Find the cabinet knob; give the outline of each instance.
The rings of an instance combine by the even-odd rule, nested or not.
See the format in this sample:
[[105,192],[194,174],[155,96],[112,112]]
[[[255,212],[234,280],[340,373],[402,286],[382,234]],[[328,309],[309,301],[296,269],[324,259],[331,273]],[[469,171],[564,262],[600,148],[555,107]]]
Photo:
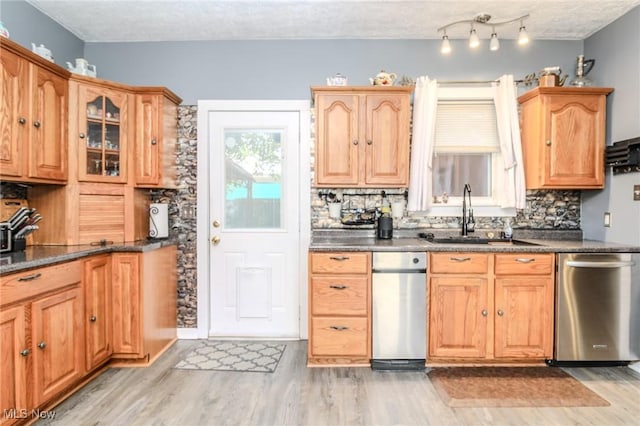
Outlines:
[[498,316],[502,316],[504,315],[504,311],[500,309],[499,308],[497,312]]
[[43,349],[45,349],[46,345],[47,344],[43,341],[37,344],[38,348]]
[[30,354],[30,350],[28,349],[23,349],[20,353],[21,356],[25,357],[29,355]]
[[157,145],[157,141],[155,138],[151,140],[151,145]]
[[85,138],[85,134],[81,132],[79,135],[80,140],[81,139],[84,139]]
[[488,315],[488,311],[485,309],[484,308],[481,312],[481,313],[483,317],[487,317]]
[[97,321],[97,317],[95,315],[91,315],[93,316],[90,316],[89,321],[91,322],[95,322]]
[[35,126],[33,127],[40,128],[41,126],[41,122],[36,120],[37,121],[34,121],[33,125]]
[[551,140],[547,140],[546,143],[547,146],[551,146],[552,144]]
[[23,125],[26,124],[26,118],[22,117],[21,116],[18,120],[19,124]]
[[352,143],[354,144],[352,145],[358,145],[358,140],[356,139],[354,139]]
[[372,145],[373,141],[371,140],[367,140],[367,145]]

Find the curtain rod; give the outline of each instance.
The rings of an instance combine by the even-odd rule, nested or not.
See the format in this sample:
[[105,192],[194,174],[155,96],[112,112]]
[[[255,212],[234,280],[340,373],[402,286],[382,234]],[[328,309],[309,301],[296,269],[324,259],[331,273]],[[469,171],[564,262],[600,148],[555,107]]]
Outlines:
[[[450,85],[457,84],[480,84],[499,83],[499,80],[473,80],[475,81],[469,80],[457,80],[441,81],[436,79],[438,84],[446,84],[444,85],[452,84]],[[515,83],[518,84],[524,83],[524,80],[514,80]]]

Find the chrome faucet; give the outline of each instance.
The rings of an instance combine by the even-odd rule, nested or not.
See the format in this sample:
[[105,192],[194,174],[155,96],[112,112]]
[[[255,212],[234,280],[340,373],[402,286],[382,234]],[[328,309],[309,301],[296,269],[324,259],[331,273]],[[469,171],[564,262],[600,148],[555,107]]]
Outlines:
[[[464,185],[463,193],[462,208],[462,229],[461,236],[467,236],[469,232],[474,232],[475,228],[475,222],[473,214],[473,210],[471,207],[471,188],[468,183]],[[467,197],[468,196],[469,207],[467,210]]]

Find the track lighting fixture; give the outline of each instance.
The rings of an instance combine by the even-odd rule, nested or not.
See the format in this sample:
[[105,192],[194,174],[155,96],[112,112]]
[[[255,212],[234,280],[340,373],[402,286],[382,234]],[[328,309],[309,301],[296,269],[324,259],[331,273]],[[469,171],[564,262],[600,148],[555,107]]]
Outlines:
[[472,19],[456,21],[439,28],[438,32],[443,32],[441,47],[441,54],[449,54],[451,51],[451,44],[447,32],[447,28],[460,24],[470,24],[469,41],[469,47],[473,49],[478,47],[480,43],[480,38],[476,30],[476,26],[489,26],[493,29],[490,35],[489,49],[496,52],[500,47],[500,43],[496,29],[497,27],[520,21],[519,34],[518,32],[517,43],[520,45],[525,45],[530,41],[524,25],[524,20],[529,17],[529,14],[513,19],[500,22],[493,22],[489,23],[491,16],[487,14],[480,14]]

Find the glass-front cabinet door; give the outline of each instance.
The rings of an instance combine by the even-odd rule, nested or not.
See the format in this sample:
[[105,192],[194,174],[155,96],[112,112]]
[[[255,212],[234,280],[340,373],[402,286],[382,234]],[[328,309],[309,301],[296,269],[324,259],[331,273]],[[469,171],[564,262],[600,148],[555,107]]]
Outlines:
[[81,86],[79,90],[79,141],[80,145],[79,154],[79,180],[83,181],[104,182],[126,182],[126,136],[127,94],[106,89]]

